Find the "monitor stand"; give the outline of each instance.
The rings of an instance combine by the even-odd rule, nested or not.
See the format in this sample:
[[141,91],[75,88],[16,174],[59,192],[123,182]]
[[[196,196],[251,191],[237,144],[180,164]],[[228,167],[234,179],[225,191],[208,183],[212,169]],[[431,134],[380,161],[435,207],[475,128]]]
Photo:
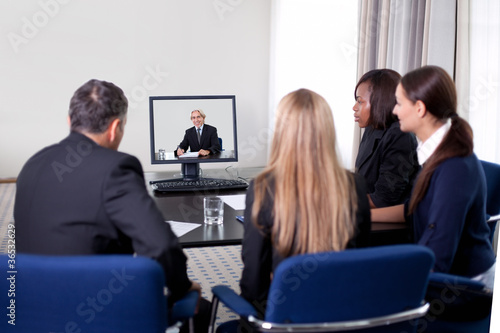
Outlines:
[[[220,178],[205,178],[200,175],[200,170],[199,163],[183,163],[181,168],[182,172],[182,178],[158,180],[148,181],[155,191],[164,192],[193,191],[207,191],[234,190],[245,189],[248,187],[248,183],[244,181],[235,180]],[[161,185],[155,185],[155,184],[164,183]]]
[[196,181],[201,179],[200,174],[200,168],[199,163],[182,163],[181,166],[181,172],[182,178],[160,179],[162,180],[153,180],[148,183],[152,184],[164,182],[188,181]]
[[182,163],[181,166],[181,171],[183,176],[183,180],[186,181],[195,181],[200,179],[200,170],[199,163]]

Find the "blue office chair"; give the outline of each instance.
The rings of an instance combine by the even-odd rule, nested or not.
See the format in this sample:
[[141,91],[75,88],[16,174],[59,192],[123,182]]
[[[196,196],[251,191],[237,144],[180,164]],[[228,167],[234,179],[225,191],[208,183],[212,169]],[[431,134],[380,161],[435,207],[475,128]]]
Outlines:
[[486,179],[487,189],[487,195],[486,212],[488,216],[488,224],[490,228],[490,241],[493,242],[493,239],[497,222],[500,218],[500,165],[491,162],[481,161],[485,175]]
[[[168,325],[166,297],[164,291],[164,273],[158,263],[149,258],[126,255],[62,256],[44,256],[21,254],[11,258],[4,254],[0,256],[1,317],[0,332],[151,332],[164,333]],[[198,296],[196,291],[187,295],[173,311],[174,321],[193,317]]]
[[221,147],[224,147],[222,145],[223,141],[222,138],[218,137],[219,144],[220,146],[220,150],[222,151],[225,150]]
[[426,299],[430,305],[429,311],[425,318],[420,320],[421,332],[434,333],[485,333],[489,332],[491,315],[492,297],[492,290],[487,290],[483,283],[464,277],[448,274],[434,272],[430,274],[428,289],[426,293]]
[[[491,317],[492,291],[487,289],[483,283],[464,277],[443,273],[431,273],[426,298],[431,306],[427,316],[421,320],[421,326],[426,333],[443,333],[447,332],[462,333],[474,333],[489,332],[490,321]],[[485,174],[487,186],[487,197],[486,210],[488,217],[488,224],[490,228],[490,241],[493,241],[496,226],[500,212],[500,165],[485,161],[481,161]]]
[[265,332],[328,332],[332,331],[393,332],[415,332],[417,327],[413,323],[413,319],[425,316],[429,305],[423,302],[429,274],[434,262],[434,255],[429,249],[418,245],[406,244],[312,254],[295,256],[285,259],[276,269],[270,288],[264,318],[260,319],[257,311],[252,305],[226,286],[217,286],[212,289],[213,295],[211,333],[213,331],[218,302],[222,302],[241,317],[241,321],[232,321],[221,324],[216,332],[244,332],[246,326]]

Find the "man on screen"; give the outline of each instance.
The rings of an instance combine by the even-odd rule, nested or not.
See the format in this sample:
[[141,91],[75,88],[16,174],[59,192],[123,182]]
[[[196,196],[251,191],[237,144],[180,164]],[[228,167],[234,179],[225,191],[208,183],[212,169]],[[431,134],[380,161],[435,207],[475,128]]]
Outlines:
[[206,156],[220,152],[221,149],[216,128],[205,123],[206,114],[200,109],[196,109],[191,112],[191,120],[194,126],[186,130],[182,141],[177,148],[176,155],[179,156],[183,155],[189,147],[192,152],[198,151],[198,156]]

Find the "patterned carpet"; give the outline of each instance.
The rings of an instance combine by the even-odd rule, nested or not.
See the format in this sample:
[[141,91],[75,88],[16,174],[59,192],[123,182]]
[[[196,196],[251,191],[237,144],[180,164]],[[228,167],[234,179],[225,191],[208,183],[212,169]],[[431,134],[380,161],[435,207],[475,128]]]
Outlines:
[[[221,284],[230,286],[235,291],[239,294],[240,290],[239,286],[239,282],[243,265],[241,261],[241,245],[235,246],[212,247],[192,248],[184,249],[188,259],[188,276],[202,286],[202,296],[211,301],[212,297],[211,288]],[[218,310],[216,321],[216,326],[220,323],[239,318],[232,311],[220,303]]]
[[[221,284],[230,286],[239,294],[239,281],[242,269],[241,256],[240,258],[241,246],[235,246],[208,247],[198,248],[187,248],[184,250],[188,259],[188,276],[202,286],[202,296],[211,301],[212,297],[211,288],[216,285]],[[8,225],[14,222],[13,215],[14,200],[16,185],[12,184],[0,184],[0,253],[6,253],[8,248]],[[216,327],[219,323],[238,318],[237,316],[223,305],[218,308],[218,314],[216,322]]]
[[6,253],[8,246],[8,225],[14,221],[13,218],[14,198],[16,185],[13,183],[9,183],[7,184],[0,184],[0,253]]

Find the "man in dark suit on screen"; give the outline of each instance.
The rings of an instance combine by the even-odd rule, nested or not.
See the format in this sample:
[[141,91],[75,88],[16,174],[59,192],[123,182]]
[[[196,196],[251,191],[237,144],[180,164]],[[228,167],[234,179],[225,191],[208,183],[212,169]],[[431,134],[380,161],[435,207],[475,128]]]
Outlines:
[[206,114],[200,109],[196,109],[191,112],[191,116],[190,118],[194,126],[186,130],[182,141],[175,152],[177,156],[183,155],[189,147],[192,152],[198,152],[198,156],[207,156],[211,154],[219,153],[221,149],[216,128],[205,123]]
[[[186,270],[186,257],[175,235],[146,190],[142,166],[136,157],[117,151],[124,134],[128,102],[121,89],[112,83],[96,80],[90,80],[77,90],[71,99],[69,114],[70,134],[60,142],[43,149],[29,159],[18,176],[14,212],[16,231],[16,244],[18,252],[48,255],[80,255],[134,253],[155,259],[163,268],[169,293],[169,303],[173,303],[191,290],[201,291],[200,285],[189,280]],[[200,306],[209,308],[209,302],[202,299]]]

